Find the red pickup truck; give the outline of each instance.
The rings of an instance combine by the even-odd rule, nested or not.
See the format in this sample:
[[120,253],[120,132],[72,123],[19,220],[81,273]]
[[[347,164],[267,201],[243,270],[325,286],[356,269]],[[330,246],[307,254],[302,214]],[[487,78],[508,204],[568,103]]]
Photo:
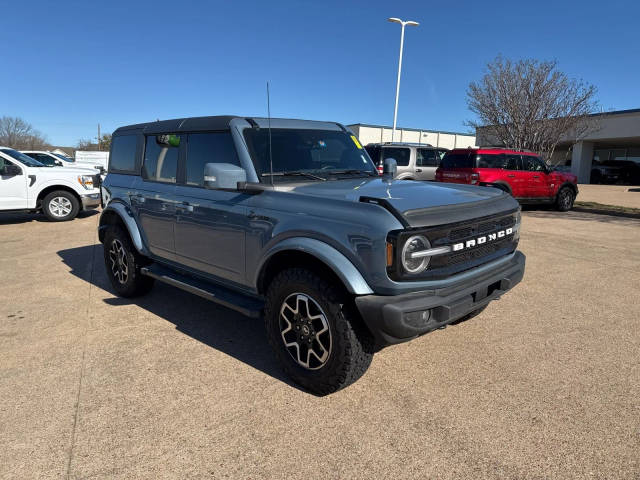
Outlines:
[[578,193],[577,178],[574,174],[552,170],[536,153],[497,148],[469,148],[467,149],[455,149],[446,153],[435,175],[435,181],[495,187],[510,193],[521,203],[541,203],[554,204],[559,211],[567,211],[571,209]]

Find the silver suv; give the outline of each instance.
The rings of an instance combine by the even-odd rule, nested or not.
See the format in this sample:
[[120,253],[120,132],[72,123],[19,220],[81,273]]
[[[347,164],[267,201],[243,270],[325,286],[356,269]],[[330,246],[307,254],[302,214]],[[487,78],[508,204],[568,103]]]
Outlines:
[[393,158],[397,164],[397,173],[395,178],[407,180],[435,180],[435,172],[439,165],[442,158],[448,149],[440,147],[434,147],[429,144],[394,142],[369,144],[365,147],[371,158],[377,166],[378,170],[381,172],[386,159]]

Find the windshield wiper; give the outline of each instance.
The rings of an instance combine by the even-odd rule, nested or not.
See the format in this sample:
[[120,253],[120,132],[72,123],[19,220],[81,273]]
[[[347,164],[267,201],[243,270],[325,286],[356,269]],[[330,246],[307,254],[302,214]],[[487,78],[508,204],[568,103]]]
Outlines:
[[347,169],[343,170],[331,170],[326,173],[333,174],[366,174],[369,176],[374,176],[372,175],[378,176],[378,174],[367,170],[350,169]]
[[261,177],[278,176],[305,176],[309,178],[318,179],[316,180],[326,181],[327,179],[323,177],[306,172],[300,171],[284,171],[280,172],[275,172],[271,173],[267,172],[261,174]]

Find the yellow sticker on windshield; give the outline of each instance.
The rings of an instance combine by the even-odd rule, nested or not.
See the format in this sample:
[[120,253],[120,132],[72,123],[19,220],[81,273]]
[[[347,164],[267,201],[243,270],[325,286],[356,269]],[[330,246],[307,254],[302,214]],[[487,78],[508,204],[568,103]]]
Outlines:
[[357,138],[353,135],[351,135],[351,138],[358,149],[362,149],[363,148],[361,144],[359,142]]

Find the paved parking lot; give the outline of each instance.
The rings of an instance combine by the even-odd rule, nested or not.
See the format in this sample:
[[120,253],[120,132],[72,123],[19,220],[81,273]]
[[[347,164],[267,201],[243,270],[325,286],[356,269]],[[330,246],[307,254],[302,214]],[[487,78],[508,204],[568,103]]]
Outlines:
[[351,387],[328,397],[315,397],[296,388],[283,377],[266,344],[261,324],[172,288],[159,284],[149,296],[132,302],[114,297],[108,287],[96,233],[97,213],[59,225],[26,215],[0,214],[0,478],[9,478],[390,478],[640,478],[640,220],[588,214],[532,210],[524,214],[521,248],[529,258],[524,282],[473,320],[379,352],[367,374]]

